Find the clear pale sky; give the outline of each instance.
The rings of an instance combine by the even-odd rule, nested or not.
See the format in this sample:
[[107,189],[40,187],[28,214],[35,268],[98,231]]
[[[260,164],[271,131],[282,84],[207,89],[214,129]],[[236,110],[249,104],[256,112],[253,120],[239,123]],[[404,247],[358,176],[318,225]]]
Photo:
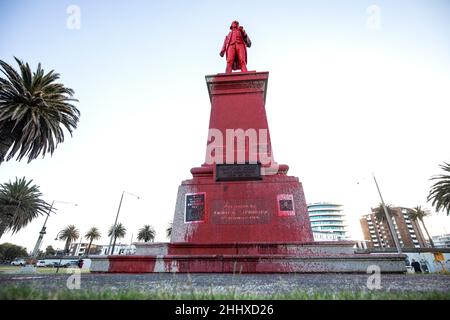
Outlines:
[[[173,216],[178,185],[190,176],[189,169],[204,161],[210,106],[204,76],[224,71],[225,63],[219,52],[231,21],[237,18],[246,29],[253,43],[249,51],[249,70],[270,71],[266,108],[276,162],[290,165],[290,174],[301,178],[308,202],[335,201],[345,205],[352,238],[362,239],[358,218],[380,202],[371,174],[376,173],[385,201],[389,204],[409,207],[420,205],[432,209],[426,201],[431,176],[440,173],[438,165],[450,160],[449,133],[450,97],[450,3],[446,1],[253,1],[231,3],[226,1],[46,1],[0,0],[0,58],[14,65],[13,55],[30,63],[34,69],[39,61],[47,71],[54,69],[62,75],[62,82],[75,90],[81,117],[78,129],[50,156],[27,163],[10,161],[0,166],[0,183],[24,176],[40,186],[46,201],[58,200],[77,202],[79,207],[57,203],[58,212],[49,219],[43,245],[63,246],[62,242],[53,240],[60,229],[74,223],[83,234],[92,226],[98,227],[103,236],[99,243],[108,244],[107,229],[113,224],[122,190],[142,196],[141,200],[125,196],[119,219],[127,228],[126,243],[146,223],[156,227],[158,241],[167,241],[164,230]],[[44,220],[43,216],[15,235],[6,234],[0,240],[22,245],[32,250]],[[432,234],[450,233],[450,218],[440,213],[426,220]],[[80,28],[73,29],[73,11],[66,12],[71,4],[80,8]]]

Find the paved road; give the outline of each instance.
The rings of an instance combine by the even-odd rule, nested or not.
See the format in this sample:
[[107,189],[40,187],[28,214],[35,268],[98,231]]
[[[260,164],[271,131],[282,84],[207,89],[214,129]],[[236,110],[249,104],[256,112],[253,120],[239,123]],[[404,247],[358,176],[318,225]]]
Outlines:
[[[351,291],[367,290],[367,282],[369,275],[361,274],[270,274],[244,275],[218,274],[88,274],[81,274],[81,289],[99,290],[106,289],[118,290],[135,289],[142,291],[150,292],[163,289],[172,292],[184,292],[188,293],[194,290],[198,292],[207,292],[211,290],[216,293],[227,293],[231,292],[269,295],[297,290],[304,290],[308,292],[328,291],[337,292],[342,290]],[[422,292],[431,291],[450,292],[450,275],[427,274],[423,275],[381,274],[381,291],[418,291]],[[7,285],[20,285],[31,286],[45,290],[61,289],[66,288],[67,279],[71,274],[52,274],[4,274],[0,275],[0,286]]]

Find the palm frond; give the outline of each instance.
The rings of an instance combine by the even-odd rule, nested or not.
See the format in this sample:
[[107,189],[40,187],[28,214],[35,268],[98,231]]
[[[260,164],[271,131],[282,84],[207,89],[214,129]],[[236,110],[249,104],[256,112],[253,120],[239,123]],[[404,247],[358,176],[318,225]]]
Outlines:
[[[0,184],[0,211],[0,215],[4,217],[8,214],[9,220],[7,229],[15,233],[21,229],[38,216],[50,213],[51,206],[42,199],[42,194],[39,189],[39,186],[33,184],[33,180],[27,181],[25,177],[18,179],[17,177],[14,182],[10,181],[6,183]],[[56,210],[52,209],[52,213]]]
[[[374,213],[377,220],[382,221],[386,221],[387,219],[384,209],[383,205],[381,202],[376,208],[372,209]],[[386,208],[388,212],[392,219],[396,214],[397,213],[393,210],[391,205],[386,205]]]
[[65,240],[69,242],[69,243],[73,241],[78,239],[80,235],[79,232],[79,230],[74,225],[70,225],[63,229],[59,237],[60,240]]
[[173,222],[169,222],[168,227],[166,229],[166,234],[167,238],[170,238],[172,234]]
[[117,223],[116,228],[113,227],[115,226],[111,226],[108,232],[108,236],[111,237],[113,234],[114,232],[114,237],[118,239],[125,237],[126,233],[126,228],[124,227],[122,223]]
[[89,231],[85,234],[85,238],[91,240],[98,240],[101,236],[101,234],[97,227],[92,227],[92,228],[88,230]]
[[40,155],[44,156],[48,153],[53,154],[58,144],[64,141],[64,129],[72,135],[79,121],[80,112],[73,103],[79,101],[73,97],[75,91],[66,87],[61,83],[56,82],[61,76],[53,71],[46,73],[39,64],[35,72],[31,71],[30,65],[15,58],[19,68],[19,72],[0,59],[0,71],[6,78],[0,78],[0,141],[6,146],[4,150],[0,150],[0,164],[4,159],[9,160],[15,157],[18,161],[27,156],[29,162]]
[[440,168],[449,174],[443,174],[434,176],[429,180],[436,181],[431,187],[427,200],[435,207],[436,211],[445,211],[449,216],[450,212],[450,164],[445,162],[443,165],[440,165]]
[[144,225],[144,227],[139,230],[137,239],[140,240],[142,240],[146,242],[151,241],[153,241],[156,235],[156,231],[155,230],[152,226],[148,225]]

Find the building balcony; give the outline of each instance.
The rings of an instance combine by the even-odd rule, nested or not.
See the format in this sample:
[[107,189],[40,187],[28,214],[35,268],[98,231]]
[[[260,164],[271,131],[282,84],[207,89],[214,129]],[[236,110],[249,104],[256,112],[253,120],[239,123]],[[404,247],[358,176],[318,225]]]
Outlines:
[[341,217],[326,217],[316,216],[314,217],[310,217],[310,221],[312,222],[319,221],[335,221],[339,222],[343,221],[343,218]]
[[346,215],[344,213],[334,212],[320,212],[308,211],[308,213],[310,217],[323,216],[331,216],[342,217]]
[[317,223],[311,222],[311,226],[314,227],[326,226],[337,227],[346,227],[347,225],[343,223],[330,222],[324,221],[319,222],[321,223]]

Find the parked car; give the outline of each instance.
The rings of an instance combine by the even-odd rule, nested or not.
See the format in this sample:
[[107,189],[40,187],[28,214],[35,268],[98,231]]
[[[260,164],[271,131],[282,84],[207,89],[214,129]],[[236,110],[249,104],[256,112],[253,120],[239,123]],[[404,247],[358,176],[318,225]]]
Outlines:
[[39,260],[38,262],[37,260],[36,267],[54,267],[54,262],[52,262],[44,260]]
[[11,265],[18,266],[22,266],[26,265],[26,261],[23,259],[16,259],[12,261],[11,264]]
[[58,262],[53,262],[53,267],[57,267],[59,266],[61,268],[70,268],[77,267],[78,265],[78,261],[72,260],[74,261],[62,261],[61,264]]
[[36,267],[45,267],[46,263],[44,260],[38,260],[36,264]]
[[68,261],[70,262],[65,262],[67,263],[63,264],[63,267],[67,268],[71,268],[78,267],[78,261]]

